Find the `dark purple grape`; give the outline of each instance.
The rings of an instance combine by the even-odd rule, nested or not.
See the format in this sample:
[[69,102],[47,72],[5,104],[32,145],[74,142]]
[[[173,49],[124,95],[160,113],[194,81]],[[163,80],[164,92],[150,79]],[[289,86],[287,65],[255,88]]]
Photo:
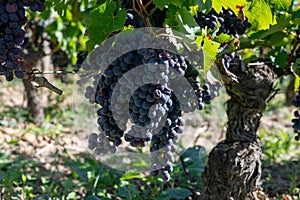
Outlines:
[[0,18],[3,23],[7,23],[9,21],[9,17],[7,13],[2,13],[0,17]]
[[44,12],[46,8],[47,7],[43,4],[39,4],[38,7],[38,12]]
[[39,7],[37,3],[31,3],[30,6],[29,6],[31,11],[33,12],[37,12],[39,9]]
[[16,3],[12,2],[8,2],[6,5],[6,11],[9,13],[13,13],[17,11],[18,7]]
[[24,72],[19,71],[15,71],[15,75],[16,77],[21,79],[24,78],[25,75]]

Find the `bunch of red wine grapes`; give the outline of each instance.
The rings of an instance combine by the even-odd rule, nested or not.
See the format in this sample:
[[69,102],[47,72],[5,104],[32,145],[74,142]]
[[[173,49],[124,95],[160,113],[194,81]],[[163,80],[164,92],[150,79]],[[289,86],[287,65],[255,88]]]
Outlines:
[[24,78],[24,73],[20,69],[20,64],[21,60],[20,55],[20,45],[22,45],[25,36],[25,32],[23,28],[27,21],[25,8],[29,7],[32,12],[37,12],[35,11],[43,12],[45,9],[45,0],[1,0],[0,3],[0,75],[4,75],[7,81],[13,81],[14,75],[19,78]]
[[[207,84],[201,85],[197,80],[199,73],[185,57],[163,49],[141,48],[126,53],[110,62],[109,66],[104,70],[102,74],[94,77],[94,87],[90,86],[86,88],[85,97],[89,99],[89,102],[98,104],[102,107],[97,111],[99,129],[100,133],[92,133],[89,138],[89,149],[93,150],[97,155],[111,153],[115,153],[119,145],[126,141],[131,147],[141,147],[150,146],[151,160],[151,174],[154,176],[160,174],[163,179],[167,181],[170,179],[170,173],[173,168],[174,156],[177,151],[177,144],[179,137],[183,132],[183,127],[185,123],[182,117],[183,113],[191,112],[197,109],[203,110],[205,104],[209,104],[213,96],[218,96],[217,91],[212,95],[210,91],[215,87]],[[121,6],[127,10],[127,17],[125,26],[132,26],[135,28],[145,27],[146,23],[144,18],[132,10],[132,0],[128,1],[121,1]],[[166,10],[155,9],[155,14],[150,15],[150,21],[152,25],[161,27],[165,18]],[[153,3],[148,4],[148,1],[142,1],[147,7],[148,13],[153,7]],[[99,55],[101,60],[105,60],[105,56]],[[126,43],[122,43],[120,47],[126,46]],[[128,118],[130,121],[130,128],[128,128]],[[138,68],[146,64],[148,67]],[[185,80],[189,86],[185,88]],[[77,60],[82,60],[80,55]],[[126,76],[129,72],[132,76]],[[115,98],[112,94],[117,94]],[[91,66],[86,69],[90,70]]]
[[[150,149],[152,161],[151,168],[153,175],[160,174],[164,180],[169,180],[176,149],[176,143],[183,132],[184,120],[182,116],[184,112],[190,112],[197,109],[204,110],[204,103],[209,104],[211,100],[209,85],[205,84],[201,87],[200,83],[197,81],[198,71],[182,56],[164,50],[158,49],[145,48],[135,50],[124,54],[112,62],[96,82],[96,94],[91,86],[86,89],[86,98],[95,97],[95,102],[102,107],[97,111],[100,134],[92,133],[89,139],[89,148],[97,154],[115,153],[118,147],[122,142],[122,137],[133,147],[144,147],[150,144]],[[128,109],[131,126],[127,131],[126,126],[128,119],[126,116]],[[151,64],[147,67],[141,68],[142,72],[138,70],[134,71],[135,68],[144,64]],[[190,87],[183,87],[186,80]],[[132,73],[131,76],[126,76],[127,71]],[[172,80],[177,79],[176,83],[172,85]],[[116,100],[113,97],[113,93],[117,94]],[[119,81],[121,86],[116,87]],[[136,74],[138,72],[145,75]]]
[[292,100],[292,104],[296,107],[298,108],[294,113],[294,118],[292,120],[293,126],[292,126],[296,135],[295,138],[295,139],[299,141],[300,139],[300,90],[299,88],[295,96],[296,97]]
[[[231,35],[236,38],[238,38],[240,34],[242,36],[251,25],[250,21],[249,23],[247,17],[239,17],[230,9],[226,9],[222,8],[220,12],[218,13],[213,9],[209,12],[206,14],[202,12],[198,12],[196,17],[195,18],[196,21],[201,28],[203,28],[207,27],[208,29],[216,31],[216,35],[225,34]],[[231,53],[227,53],[222,56],[222,60],[224,67],[229,68],[231,63],[231,62],[235,56],[235,52]]]

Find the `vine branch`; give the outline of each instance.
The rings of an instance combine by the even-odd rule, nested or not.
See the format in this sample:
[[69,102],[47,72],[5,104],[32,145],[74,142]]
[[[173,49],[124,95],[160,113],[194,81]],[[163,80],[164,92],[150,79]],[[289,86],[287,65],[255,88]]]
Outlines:
[[33,74],[24,74],[26,75],[22,78],[25,80],[29,80],[34,82],[38,84],[38,87],[43,87],[47,88],[52,91],[59,95],[60,95],[64,92],[53,85],[44,77],[37,77]]
[[290,69],[292,61],[293,61],[294,55],[297,49],[300,42],[300,41],[296,39],[294,42],[293,47],[289,56],[287,66],[286,64],[285,71],[290,72],[291,72],[291,69]]

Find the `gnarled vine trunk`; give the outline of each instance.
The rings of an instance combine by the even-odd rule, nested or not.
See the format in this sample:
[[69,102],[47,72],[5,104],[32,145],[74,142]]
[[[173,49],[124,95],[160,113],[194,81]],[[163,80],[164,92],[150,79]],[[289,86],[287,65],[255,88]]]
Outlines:
[[[33,85],[31,81],[22,79],[23,84],[25,89],[27,100],[27,107],[28,111],[32,118],[34,122],[34,123],[38,124],[44,121],[45,117],[44,110],[41,102],[41,98],[36,87]],[[39,60],[41,60],[44,54],[40,51],[36,52],[32,49],[27,49],[28,52],[26,53],[23,52],[22,57],[25,58],[27,63],[31,66],[36,66]],[[27,68],[22,65],[21,64],[21,68],[24,70]]]
[[200,199],[207,200],[250,200],[255,199],[256,193],[260,188],[261,166],[261,160],[262,156],[261,143],[257,135],[257,131],[259,127],[261,117],[266,105],[267,101],[273,93],[273,83],[275,76],[272,70],[267,66],[262,63],[257,65],[250,65],[243,70],[241,65],[231,67],[230,71],[237,76],[238,82],[232,81],[225,85],[227,93],[231,97],[227,102],[227,113],[228,117],[226,139],[218,144],[211,152],[208,159],[208,163],[203,174],[203,187]]
[[22,79],[25,89],[27,97],[27,108],[34,122],[38,124],[44,121],[45,117],[43,108],[42,106],[41,99],[38,93],[37,88],[33,86],[33,85],[30,81]]

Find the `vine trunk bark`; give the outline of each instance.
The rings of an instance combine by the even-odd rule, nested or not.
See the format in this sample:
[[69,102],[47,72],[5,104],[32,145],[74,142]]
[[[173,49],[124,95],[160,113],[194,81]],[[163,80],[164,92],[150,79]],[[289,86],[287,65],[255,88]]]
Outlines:
[[207,166],[202,176],[203,180],[203,186],[200,199],[207,200],[248,200],[257,199],[256,195],[260,188],[261,166],[261,160],[262,156],[261,143],[257,135],[257,131],[259,127],[261,117],[268,101],[271,97],[274,91],[273,86],[273,82],[276,77],[272,70],[267,65],[261,64],[245,66],[241,65],[230,66],[230,71],[236,75],[238,82],[232,81],[225,85],[228,94],[230,98],[227,102],[227,112],[228,118],[226,135],[226,139],[217,144],[213,149],[209,155]]
[[27,99],[27,108],[34,122],[38,124],[44,121],[45,117],[44,112],[41,101],[40,97],[37,90],[30,81],[26,80],[22,79],[25,88]]
[[[31,81],[22,79],[23,84],[25,89],[27,100],[27,107],[28,111],[32,118],[34,122],[34,123],[38,124],[44,121],[45,117],[40,95],[39,96],[37,88],[33,85]],[[29,52],[22,52],[22,58],[24,58],[29,66],[37,66],[37,64],[43,57],[43,52],[39,51],[37,52],[32,48],[28,48],[30,49],[25,49]],[[23,66],[26,64],[22,63],[21,68],[24,70],[29,69]]]

